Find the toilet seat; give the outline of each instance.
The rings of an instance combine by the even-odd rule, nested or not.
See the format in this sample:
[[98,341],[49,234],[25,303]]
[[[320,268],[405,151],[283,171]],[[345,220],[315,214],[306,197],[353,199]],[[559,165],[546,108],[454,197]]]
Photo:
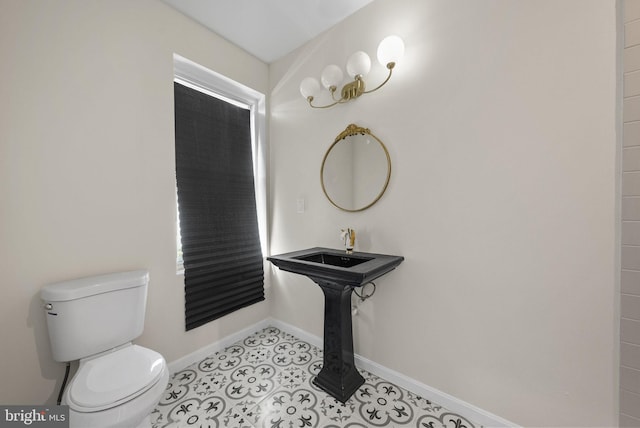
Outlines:
[[67,404],[74,410],[78,412],[95,412],[111,408],[131,400],[140,395],[155,385],[161,377],[166,365],[162,356],[155,351],[135,345],[128,345],[120,349],[81,361],[80,366],[69,387],[67,397]]

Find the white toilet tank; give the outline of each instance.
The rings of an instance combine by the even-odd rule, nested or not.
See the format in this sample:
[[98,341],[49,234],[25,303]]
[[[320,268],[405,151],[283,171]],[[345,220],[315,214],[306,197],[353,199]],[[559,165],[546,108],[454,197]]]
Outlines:
[[147,270],[138,270],[83,278],[46,285],[41,289],[41,297],[44,302],[46,317],[54,360],[62,362],[81,359],[116,347],[131,341],[141,335],[143,331],[149,275]]

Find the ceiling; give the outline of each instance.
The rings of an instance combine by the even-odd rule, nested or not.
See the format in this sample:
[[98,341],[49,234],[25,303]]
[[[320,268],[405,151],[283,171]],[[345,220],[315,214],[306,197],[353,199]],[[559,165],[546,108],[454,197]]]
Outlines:
[[267,63],[271,63],[289,53],[374,0],[161,0],[164,2]]

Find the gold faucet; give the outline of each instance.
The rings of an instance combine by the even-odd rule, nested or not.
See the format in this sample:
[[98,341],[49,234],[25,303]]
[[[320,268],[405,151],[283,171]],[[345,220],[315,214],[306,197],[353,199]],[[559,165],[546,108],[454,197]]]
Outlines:
[[352,254],[354,249],[355,245],[356,234],[354,229],[348,228],[346,229],[341,229],[341,238],[344,242],[347,254]]

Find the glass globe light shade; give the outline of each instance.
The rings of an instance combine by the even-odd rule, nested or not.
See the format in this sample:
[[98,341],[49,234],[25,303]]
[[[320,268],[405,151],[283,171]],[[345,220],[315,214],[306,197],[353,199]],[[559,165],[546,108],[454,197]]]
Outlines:
[[405,48],[403,40],[399,36],[391,35],[382,40],[379,45],[377,51],[377,56],[378,60],[382,65],[386,66],[390,63],[395,63],[403,57]]
[[323,71],[321,77],[322,84],[325,88],[330,89],[330,87],[338,87],[341,82],[342,82],[343,78],[343,73],[341,69],[336,65],[328,65]]
[[347,62],[347,71],[350,76],[354,77],[358,75],[364,76],[370,71],[371,65],[371,61],[369,57],[365,52],[361,51],[357,51],[350,56]]
[[300,91],[302,95],[305,99],[316,94],[320,91],[320,85],[316,78],[308,77],[303,79],[300,85]]

